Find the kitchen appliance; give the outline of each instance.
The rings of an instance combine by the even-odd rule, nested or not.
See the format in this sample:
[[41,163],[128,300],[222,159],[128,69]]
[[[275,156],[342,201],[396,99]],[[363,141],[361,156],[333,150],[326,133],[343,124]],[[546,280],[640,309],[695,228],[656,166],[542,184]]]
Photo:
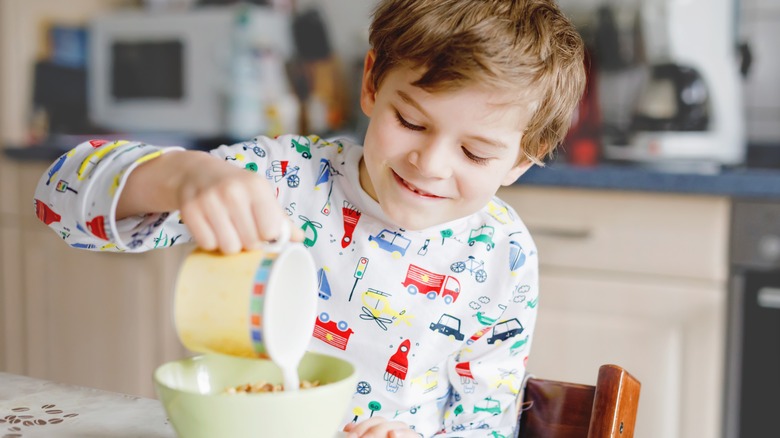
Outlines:
[[[245,54],[236,54],[236,45],[252,50],[251,55],[272,53],[283,60],[289,59],[294,53],[290,15],[264,6],[238,5],[200,7],[182,11],[155,12],[126,10],[99,17],[90,24],[89,89],[89,116],[98,126],[123,131],[174,132],[203,137],[230,136],[228,113],[232,80],[238,72],[244,74],[252,65],[241,64],[237,66],[233,61],[246,59]],[[238,34],[238,23],[244,24]],[[255,88],[242,90],[248,94]],[[236,41],[239,34],[244,41]]]
[[731,258],[732,286],[730,291],[726,393],[724,411],[724,438],[773,437],[780,436],[780,424],[777,420],[780,392],[780,203],[755,200],[738,200],[734,202],[731,236]]
[[734,27],[736,7],[734,0],[644,0],[641,6],[641,31],[648,70],[636,104],[626,145],[605,145],[605,157],[665,165],[684,163],[724,165],[737,165],[744,161],[746,145],[744,129],[740,68]]

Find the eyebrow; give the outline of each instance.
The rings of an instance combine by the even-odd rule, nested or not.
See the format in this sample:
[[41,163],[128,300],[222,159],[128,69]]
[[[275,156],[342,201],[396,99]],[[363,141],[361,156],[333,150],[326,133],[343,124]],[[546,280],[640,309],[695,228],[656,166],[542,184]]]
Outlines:
[[[430,118],[429,114],[425,111],[421,105],[405,92],[400,90],[396,90],[398,96],[406,103],[412,106],[422,113],[425,117]],[[495,139],[492,139],[480,136],[467,136],[466,138],[471,140],[475,140],[482,143],[490,145],[502,149],[508,149],[507,145],[500,141]]]
[[426,117],[430,118],[428,114],[422,107],[418,102],[416,102],[413,98],[403,91],[397,90],[398,96],[406,103],[414,107],[419,111]]

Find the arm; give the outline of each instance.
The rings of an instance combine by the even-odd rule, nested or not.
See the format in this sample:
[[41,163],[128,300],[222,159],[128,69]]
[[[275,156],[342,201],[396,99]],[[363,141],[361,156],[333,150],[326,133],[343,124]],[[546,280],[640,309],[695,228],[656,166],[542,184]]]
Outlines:
[[[172,241],[184,242],[191,236],[201,247],[231,252],[255,247],[261,240],[270,240],[276,237],[281,226],[280,220],[285,217],[265,180],[206,153],[187,151],[176,148],[160,148],[136,142],[115,142],[94,141],[81,144],[57,160],[42,177],[36,190],[35,203],[37,216],[62,236],[71,245],[77,248],[138,251],[158,247],[157,236],[170,235]],[[293,239],[301,239],[300,230],[295,230]],[[180,209],[181,221],[178,214],[170,214]],[[180,222],[187,223],[187,229]]]
[[[279,236],[282,220],[288,220],[275,198],[270,185],[265,179],[209,154],[192,151],[177,151],[149,161],[141,165],[130,174],[117,204],[116,214],[118,219],[139,214],[180,210],[182,219],[189,229],[199,246],[208,250],[218,249],[225,253],[234,253],[244,249],[255,249],[264,241],[271,241]],[[302,240],[301,229],[295,229],[293,239]]]

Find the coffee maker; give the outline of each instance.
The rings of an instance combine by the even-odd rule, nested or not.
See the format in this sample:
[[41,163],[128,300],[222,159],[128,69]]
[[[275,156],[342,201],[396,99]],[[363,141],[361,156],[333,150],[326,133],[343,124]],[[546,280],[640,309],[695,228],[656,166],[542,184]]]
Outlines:
[[640,12],[641,34],[647,67],[646,75],[635,104],[626,145],[605,145],[604,155],[609,158],[639,162],[665,168],[717,168],[741,164],[745,157],[746,142],[742,98],[742,88],[738,58],[735,23],[736,6],[734,0],[642,0]]

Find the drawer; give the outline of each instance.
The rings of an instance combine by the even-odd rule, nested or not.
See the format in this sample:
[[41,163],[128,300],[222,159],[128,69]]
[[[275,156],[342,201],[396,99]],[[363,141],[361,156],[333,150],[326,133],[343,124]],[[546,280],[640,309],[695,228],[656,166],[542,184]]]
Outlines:
[[502,188],[497,195],[515,209],[528,227],[537,245],[542,266],[589,269],[622,273],[655,274],[708,280],[725,281],[728,273],[728,237],[731,200],[723,197],[613,191],[510,186]]

